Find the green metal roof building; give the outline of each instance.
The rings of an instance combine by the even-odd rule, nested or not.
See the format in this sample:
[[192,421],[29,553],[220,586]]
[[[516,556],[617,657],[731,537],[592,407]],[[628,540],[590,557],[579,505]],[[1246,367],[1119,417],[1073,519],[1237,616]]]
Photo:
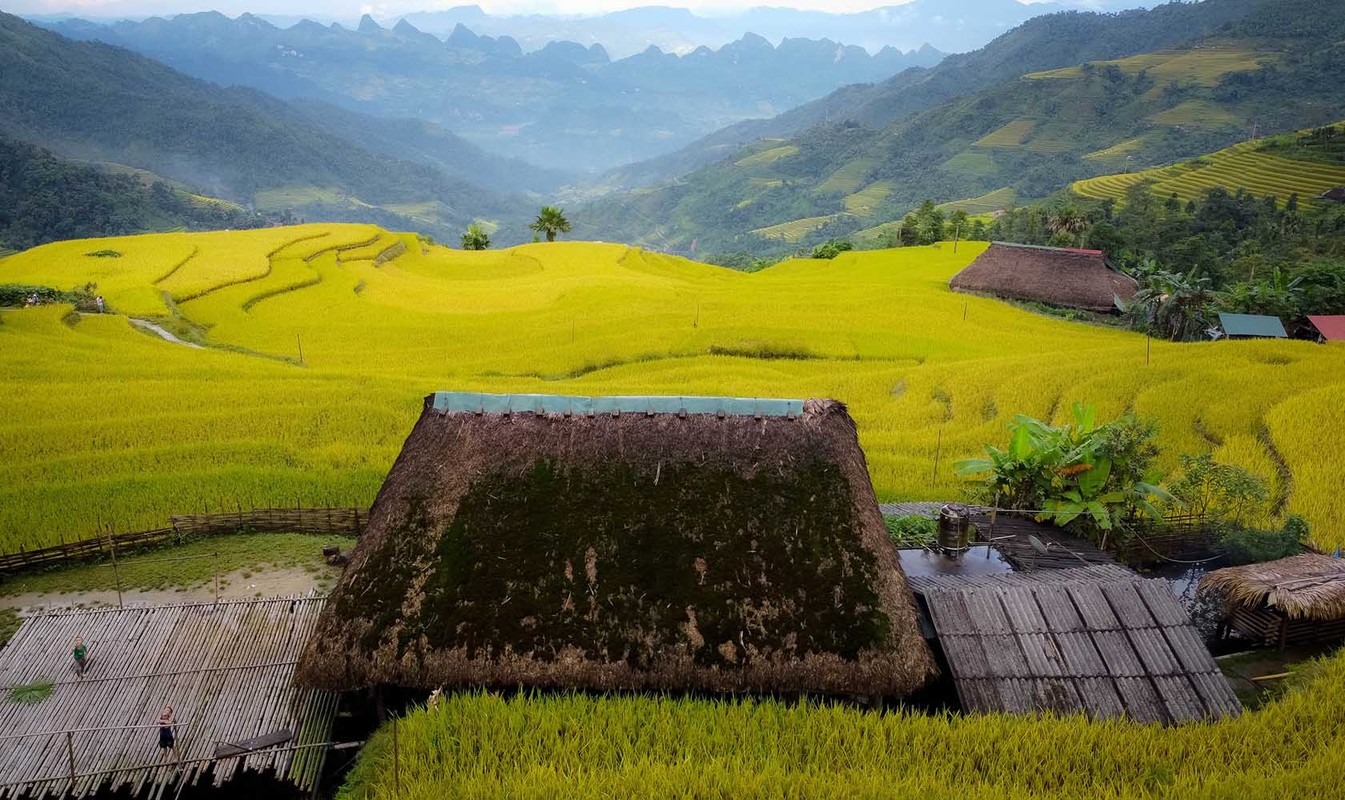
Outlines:
[[1221,327],[1228,338],[1288,338],[1287,333],[1280,319],[1272,316],[1226,313],[1220,311],[1219,315]]

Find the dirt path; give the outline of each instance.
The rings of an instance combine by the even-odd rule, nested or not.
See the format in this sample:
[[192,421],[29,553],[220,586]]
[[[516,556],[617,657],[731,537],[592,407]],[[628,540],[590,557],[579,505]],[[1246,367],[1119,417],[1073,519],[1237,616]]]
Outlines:
[[203,349],[201,345],[183,340],[156,324],[146,320],[135,318],[128,318],[130,323],[142,329],[156,334],[167,341],[177,344],[197,349]]
[[[281,596],[328,591],[330,579],[324,580],[322,575],[308,573],[300,569],[288,568],[262,571],[240,570],[221,575],[220,599],[240,599],[261,596]],[[117,591],[90,591],[86,592],[30,593],[0,596],[0,608],[12,608],[27,614],[58,609],[108,607],[118,606]],[[205,585],[187,589],[143,590],[126,590],[121,594],[124,605],[158,605],[213,601],[215,597],[215,584],[211,581]]]

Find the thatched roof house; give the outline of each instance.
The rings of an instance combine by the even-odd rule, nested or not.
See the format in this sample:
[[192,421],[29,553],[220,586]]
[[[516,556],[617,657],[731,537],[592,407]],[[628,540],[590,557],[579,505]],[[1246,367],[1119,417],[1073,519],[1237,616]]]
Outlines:
[[1101,251],[1095,250],[1053,248],[995,242],[969,265],[951,279],[949,285],[954,290],[1100,312],[1115,311],[1117,299],[1128,302],[1137,290],[1136,280],[1112,268]]
[[1200,582],[1199,589],[1202,594],[1216,594],[1222,598],[1228,624],[1248,638],[1282,645],[1314,641],[1329,641],[1345,636],[1345,560],[1315,553],[1307,553],[1274,561],[1220,569],[1209,573]]
[[842,404],[827,400],[758,401],[715,398],[598,398],[441,394],[432,395],[374,503],[368,526],[302,658],[295,678],[302,684],[340,690],[381,685],[412,687],[491,685],[579,688],[792,691],[897,696],[921,686],[934,670],[932,656],[919,634],[913,602],[884,528],[853,422]]

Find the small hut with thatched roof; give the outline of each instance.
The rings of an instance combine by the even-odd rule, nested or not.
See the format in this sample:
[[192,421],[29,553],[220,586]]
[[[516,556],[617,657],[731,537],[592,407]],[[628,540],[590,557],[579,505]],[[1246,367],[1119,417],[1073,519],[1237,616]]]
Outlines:
[[1222,597],[1227,626],[1250,639],[1280,646],[1334,641],[1345,637],[1345,559],[1314,553],[1307,553],[1269,562],[1219,569],[1208,574],[1200,581],[1199,592]]
[[598,689],[818,692],[831,694],[901,696],[923,685],[936,667],[919,631],[912,597],[887,537],[853,422],[841,402],[659,397],[598,398],[440,393],[431,396],[378,495],[366,529],[297,668],[299,684],[338,690],[383,686],[418,688],[490,685]]
[[969,265],[951,279],[949,285],[953,290],[1010,299],[1041,302],[1051,305],[1100,312],[1117,311],[1117,300],[1130,301],[1138,288],[1134,279],[1112,268],[1102,251],[1070,248],[1056,248],[994,242]]

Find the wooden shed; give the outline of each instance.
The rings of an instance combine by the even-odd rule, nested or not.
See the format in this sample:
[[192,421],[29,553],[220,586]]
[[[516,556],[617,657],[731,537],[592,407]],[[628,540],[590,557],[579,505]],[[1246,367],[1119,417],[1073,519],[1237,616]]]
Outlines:
[[1200,593],[1218,595],[1222,600],[1226,623],[1230,629],[1254,641],[1282,647],[1292,645],[1331,642],[1345,638],[1345,559],[1314,553],[1307,553],[1274,561],[1220,569],[1209,573],[1199,582]]
[[1239,715],[1240,704],[1187,616],[1165,581],[1141,579],[1114,564],[1069,569],[913,582],[946,663],[964,711],[975,713],[1083,713],[1093,718],[1127,717],[1141,722],[1173,724]]

